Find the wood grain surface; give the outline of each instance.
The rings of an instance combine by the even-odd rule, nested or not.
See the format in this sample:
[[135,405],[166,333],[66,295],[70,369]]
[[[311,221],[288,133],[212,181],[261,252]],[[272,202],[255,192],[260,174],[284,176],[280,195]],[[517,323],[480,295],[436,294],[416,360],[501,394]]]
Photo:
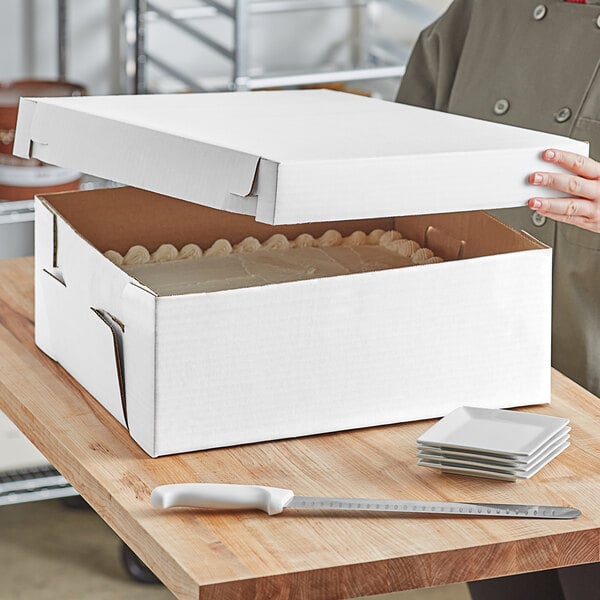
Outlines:
[[[416,438],[433,423],[426,421],[151,459],[142,452],[119,424],[59,366],[36,349],[33,338],[33,260],[29,258],[0,261],[0,407],[63,474],[104,519],[180,599],[223,600],[332,600],[451,583],[600,560],[600,401],[558,373],[553,373],[553,403],[526,410],[571,418],[571,446],[532,479],[513,483],[442,474],[416,465]],[[346,514],[289,510],[272,518],[261,512],[198,511],[189,509],[155,510],[148,501],[151,489],[160,484],[192,481],[250,483],[289,488],[299,495],[317,495],[569,505],[580,508],[584,514],[576,521],[557,521],[461,517]]]

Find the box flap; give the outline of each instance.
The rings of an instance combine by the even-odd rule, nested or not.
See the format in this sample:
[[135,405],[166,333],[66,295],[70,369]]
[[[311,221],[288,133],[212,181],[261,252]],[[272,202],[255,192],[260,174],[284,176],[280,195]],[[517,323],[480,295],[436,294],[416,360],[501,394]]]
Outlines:
[[[22,99],[16,135],[15,153],[211,207],[256,216],[258,221],[281,224],[394,216],[522,206],[534,192],[527,182],[528,173],[546,166],[539,154],[550,146],[588,155],[588,144],[563,137],[405,105],[326,90],[34,99]],[[535,195],[552,194],[550,190],[535,187]]]
[[[49,99],[21,99],[17,126],[19,142],[15,146],[15,154],[28,158],[37,158],[47,163],[58,165],[70,164],[76,170],[148,190],[163,193],[216,208],[247,214],[256,214],[256,199],[248,197],[252,192],[259,160],[257,156],[190,138],[179,132],[159,131],[129,121],[124,114],[122,118],[111,118],[82,107],[64,106]],[[110,100],[121,100],[116,96]],[[160,122],[158,115],[153,118]]]
[[30,99],[22,98],[19,105],[18,118],[19,131],[18,140],[16,133],[14,138],[13,152],[15,155],[27,158],[31,157],[31,126],[36,106],[35,99]]

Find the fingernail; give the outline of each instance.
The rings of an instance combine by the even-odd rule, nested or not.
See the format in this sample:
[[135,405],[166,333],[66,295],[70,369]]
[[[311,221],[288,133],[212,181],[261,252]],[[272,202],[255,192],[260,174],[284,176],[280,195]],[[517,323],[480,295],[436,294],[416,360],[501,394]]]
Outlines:
[[555,158],[555,152],[552,150],[547,150],[546,153],[546,158],[551,160]]
[[536,209],[537,209],[541,208],[542,204],[540,200],[536,199],[532,199],[529,204],[531,208]]
[[542,183],[543,179],[542,175],[539,173],[535,173],[533,177],[533,183],[540,184],[538,183]]

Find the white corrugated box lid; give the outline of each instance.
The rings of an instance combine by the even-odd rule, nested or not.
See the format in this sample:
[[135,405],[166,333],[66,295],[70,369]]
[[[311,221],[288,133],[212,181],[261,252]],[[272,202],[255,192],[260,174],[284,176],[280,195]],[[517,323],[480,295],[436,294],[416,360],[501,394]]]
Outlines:
[[255,215],[258,221],[280,224],[459,211],[521,206],[533,195],[553,195],[551,191],[529,186],[526,180],[531,171],[548,168],[539,157],[542,150],[552,146],[588,155],[588,144],[563,137],[340,92],[309,90],[293,91],[28,99],[21,99],[15,143],[16,154],[219,209]]

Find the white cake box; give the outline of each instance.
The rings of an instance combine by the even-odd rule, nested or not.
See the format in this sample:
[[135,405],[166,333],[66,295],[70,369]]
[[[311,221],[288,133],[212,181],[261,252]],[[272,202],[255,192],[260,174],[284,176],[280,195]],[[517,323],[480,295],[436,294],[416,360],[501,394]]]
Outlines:
[[[16,154],[118,181],[136,187],[57,194],[36,199],[36,343],[63,366],[128,429],[138,444],[152,456],[441,416],[461,405],[509,407],[550,402],[551,250],[526,235],[510,229],[479,210],[523,205],[534,192],[526,183],[527,174],[544,166],[538,154],[549,146],[587,154],[587,144],[517,128],[329,91],[26,99],[21,104],[15,144]],[[347,235],[356,229],[395,228],[449,260],[442,263],[208,293],[160,297],[102,256],[108,248],[123,252],[136,243],[155,249],[160,243],[197,243],[205,248],[221,236],[236,242],[251,234],[263,240],[278,231],[293,236],[305,231],[318,235],[332,227]]]

